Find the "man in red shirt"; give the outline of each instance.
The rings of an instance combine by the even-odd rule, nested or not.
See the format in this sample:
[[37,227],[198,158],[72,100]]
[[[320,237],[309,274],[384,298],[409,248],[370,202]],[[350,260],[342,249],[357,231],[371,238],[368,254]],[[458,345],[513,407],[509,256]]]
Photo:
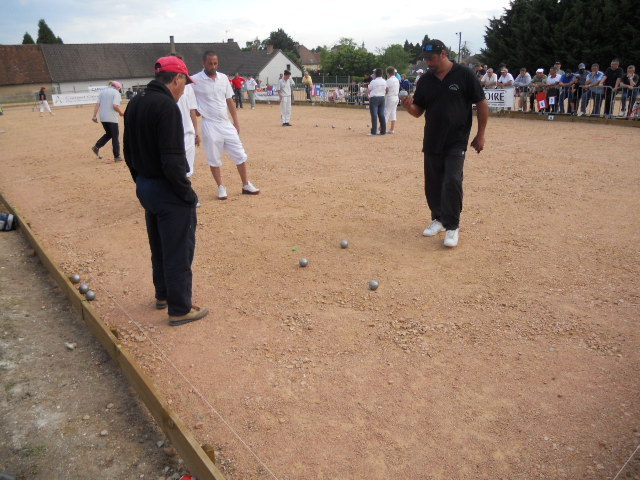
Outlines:
[[246,79],[240,76],[238,72],[236,72],[234,78],[230,80],[234,93],[236,108],[243,108],[243,101],[242,94],[243,96],[242,90]]

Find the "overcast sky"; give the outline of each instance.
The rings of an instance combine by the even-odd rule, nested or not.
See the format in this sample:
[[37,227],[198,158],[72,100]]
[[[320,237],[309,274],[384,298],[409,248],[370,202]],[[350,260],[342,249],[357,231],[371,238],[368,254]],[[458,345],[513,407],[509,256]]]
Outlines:
[[474,54],[484,47],[484,32],[490,18],[500,16],[509,4],[509,0],[477,0],[395,2],[375,0],[361,2],[345,1],[321,1],[277,2],[246,0],[235,1],[187,0],[180,1],[160,0],[98,1],[94,0],[4,0],[0,24],[0,44],[20,44],[26,31],[36,40],[38,19],[43,18],[56,35],[61,37],[65,43],[123,43],[168,42],[170,34],[174,36],[176,42],[219,42],[232,37],[241,47],[257,37],[263,41],[271,32],[281,28],[296,41],[311,49],[319,45],[332,46],[340,37],[350,37],[373,53],[393,43],[404,44],[405,39],[412,43],[420,42],[426,34],[458,49],[458,37],[455,32],[462,32],[462,39]]

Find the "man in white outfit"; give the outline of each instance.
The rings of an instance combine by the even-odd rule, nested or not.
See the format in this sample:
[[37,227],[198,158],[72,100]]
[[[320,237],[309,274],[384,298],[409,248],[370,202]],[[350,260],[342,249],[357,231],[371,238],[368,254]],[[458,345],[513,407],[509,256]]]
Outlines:
[[251,107],[251,109],[255,109],[255,93],[257,85],[257,83],[255,79],[250,75],[249,74],[246,84],[245,84],[247,92]]
[[291,72],[285,69],[283,77],[278,80],[278,91],[280,102],[280,110],[282,122],[282,126],[293,126],[290,124],[291,114],[291,101],[293,88],[295,84],[291,77]]
[[182,95],[177,103],[181,112],[184,132],[185,149],[189,170],[186,176],[191,177],[194,172],[196,150],[196,146],[200,145],[201,141],[200,137],[197,133],[197,101],[191,84],[187,84]]
[[395,126],[397,118],[397,109],[399,98],[400,83],[396,76],[396,71],[394,67],[388,67],[386,71],[387,73],[387,81],[386,79],[387,88],[385,96],[385,118],[386,124],[390,127],[387,131],[388,134],[395,134]]
[[[227,191],[222,183],[221,174],[222,156],[223,152],[227,152],[235,162],[243,185],[241,193],[255,195],[261,192],[248,179],[246,164],[247,156],[239,137],[240,127],[233,97],[233,91],[227,75],[218,71],[218,58],[216,52],[208,51],[203,54],[203,71],[191,76],[196,80],[193,86],[199,111],[203,118],[201,129],[206,157],[213,176],[218,186],[218,198],[224,201],[227,197]],[[232,116],[233,124],[229,119],[228,114]]]

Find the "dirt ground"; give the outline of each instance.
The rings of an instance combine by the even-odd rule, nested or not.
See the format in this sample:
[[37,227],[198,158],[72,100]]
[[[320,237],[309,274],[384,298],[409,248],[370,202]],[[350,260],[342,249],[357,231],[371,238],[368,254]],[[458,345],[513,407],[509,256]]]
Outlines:
[[[108,324],[123,331],[124,341],[201,442],[216,446],[220,465],[230,479],[330,480],[339,479],[640,479],[639,292],[640,252],[639,129],[607,125],[491,118],[483,154],[468,153],[465,171],[465,201],[458,248],[445,249],[440,238],[424,238],[421,233],[429,221],[423,192],[421,143],[423,122],[400,111],[396,135],[366,137],[369,122],[367,110],[293,106],[292,128],[281,128],[276,104],[239,112],[251,181],[263,191],[257,196],[240,195],[240,180],[229,158],[222,169],[230,199],[220,202],[200,148],[193,183],[203,205],[198,211],[197,249],[194,264],[194,301],[213,310],[206,320],[178,328],[169,328],[165,314],[155,310],[143,213],[126,166],[96,159],[89,149],[102,132],[91,120],[92,107],[59,109],[56,116],[40,118],[31,110],[9,110],[0,119],[0,190],[21,212],[65,273],[82,273],[99,295],[94,305]],[[377,291],[367,289],[372,278],[381,283]],[[297,264],[302,256],[310,261],[305,269]]]
[[0,379],[0,430],[3,440],[0,444],[0,478],[56,480],[117,479],[177,479],[187,470],[128,385],[127,381],[69,304],[19,232],[0,232]]

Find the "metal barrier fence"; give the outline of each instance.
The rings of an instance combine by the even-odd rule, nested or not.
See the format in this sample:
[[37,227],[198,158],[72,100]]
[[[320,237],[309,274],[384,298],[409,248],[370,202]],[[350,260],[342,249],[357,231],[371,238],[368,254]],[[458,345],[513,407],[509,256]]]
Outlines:
[[[573,87],[550,87],[545,84],[542,88],[530,87],[515,87],[514,111],[546,113],[551,114],[601,117],[608,118],[626,118],[636,120],[640,119],[640,86],[631,89],[620,87],[616,90],[612,87],[602,86],[587,88],[579,86]],[[544,98],[538,94],[544,93]]]

